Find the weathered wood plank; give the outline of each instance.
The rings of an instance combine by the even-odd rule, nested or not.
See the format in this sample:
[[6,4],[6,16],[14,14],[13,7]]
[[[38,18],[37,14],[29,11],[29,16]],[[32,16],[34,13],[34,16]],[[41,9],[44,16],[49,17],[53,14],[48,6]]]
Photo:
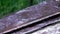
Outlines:
[[40,4],[29,7],[17,12],[14,14],[9,16],[2,19],[0,19],[0,32],[2,33],[3,32],[4,33],[14,30],[18,28],[20,28],[27,25],[34,23],[38,21],[40,21],[44,19],[48,18],[55,15],[60,14],[60,9],[59,8],[55,8],[58,6],[55,7],[55,6],[49,4],[45,1],[41,3]]

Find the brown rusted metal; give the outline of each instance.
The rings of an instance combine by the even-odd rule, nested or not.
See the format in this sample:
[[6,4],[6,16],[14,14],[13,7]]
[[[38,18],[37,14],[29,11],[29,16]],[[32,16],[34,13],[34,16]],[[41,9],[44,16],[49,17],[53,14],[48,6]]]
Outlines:
[[9,16],[2,19],[0,19],[0,25],[1,29],[0,27],[0,33],[4,33],[17,29],[28,25],[34,23],[38,21],[40,21],[47,18],[54,16],[58,14],[60,14],[60,10],[58,6],[54,4],[52,5],[45,1],[41,3],[30,7],[24,9],[19,11],[14,14]]

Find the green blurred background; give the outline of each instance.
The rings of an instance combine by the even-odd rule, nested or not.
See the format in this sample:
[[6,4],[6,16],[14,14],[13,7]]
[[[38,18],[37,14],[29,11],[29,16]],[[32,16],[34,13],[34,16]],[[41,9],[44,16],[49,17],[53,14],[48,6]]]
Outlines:
[[[37,4],[42,1],[44,0],[32,0],[34,1],[30,0],[0,0],[0,18],[8,15],[13,13],[17,11],[25,8],[31,6],[31,4],[33,5]],[[31,1],[32,1],[33,2],[31,2]]]

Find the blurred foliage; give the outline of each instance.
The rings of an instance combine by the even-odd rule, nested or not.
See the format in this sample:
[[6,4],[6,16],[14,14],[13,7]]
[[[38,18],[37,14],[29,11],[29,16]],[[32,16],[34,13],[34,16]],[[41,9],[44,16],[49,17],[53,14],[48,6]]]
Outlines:
[[29,0],[0,0],[0,17],[4,16],[11,13],[15,12],[24,8],[28,6],[29,6]]
[[33,5],[36,4],[40,3],[41,2],[46,0],[33,0]]
[[[32,6],[30,4],[30,0],[0,0],[0,18],[7,15],[15,12],[22,9],[27,7],[30,6]],[[41,1],[39,0],[33,0],[32,4],[33,4],[33,5],[38,3],[39,2]]]

